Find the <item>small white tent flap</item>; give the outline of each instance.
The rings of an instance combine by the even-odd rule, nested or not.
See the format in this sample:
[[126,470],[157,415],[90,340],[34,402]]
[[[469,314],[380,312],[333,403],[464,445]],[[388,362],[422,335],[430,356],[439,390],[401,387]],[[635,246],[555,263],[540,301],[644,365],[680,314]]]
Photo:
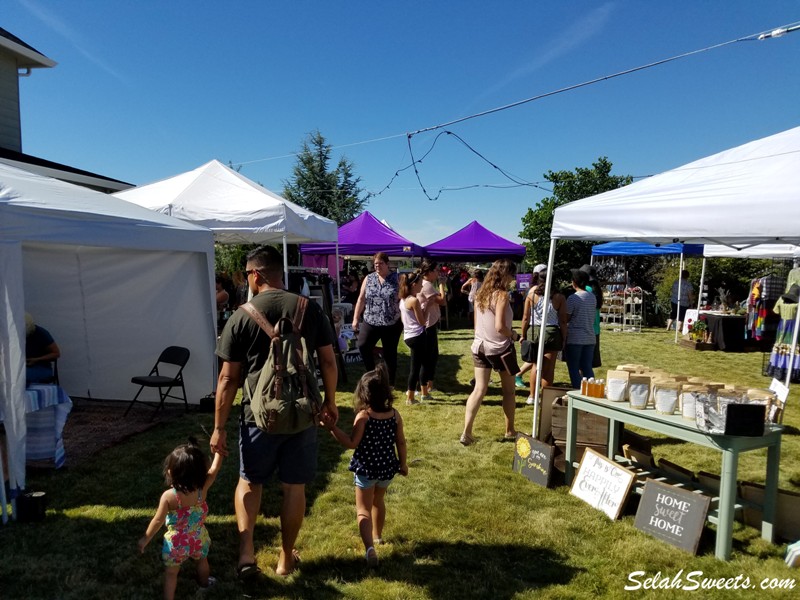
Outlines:
[[160,181],[115,193],[116,197],[177,218],[211,229],[218,243],[275,243],[282,242],[293,243],[316,241],[337,241],[338,227],[334,221],[320,216],[287,200],[252,181],[216,160],[212,160],[194,170]]
[[672,242],[721,244],[800,243],[800,201],[800,126],[708,157],[627,186],[568,204],[555,210],[551,239],[620,240],[666,243]]
[[22,289],[16,283],[22,279],[21,256],[21,248],[20,243],[0,240],[0,297],[2,301],[0,305],[0,409],[2,409],[7,440],[7,448],[0,449],[8,458],[8,471],[10,489],[25,489],[25,453],[26,425],[24,407],[25,375],[23,358],[24,354],[23,342],[24,338],[24,305]]

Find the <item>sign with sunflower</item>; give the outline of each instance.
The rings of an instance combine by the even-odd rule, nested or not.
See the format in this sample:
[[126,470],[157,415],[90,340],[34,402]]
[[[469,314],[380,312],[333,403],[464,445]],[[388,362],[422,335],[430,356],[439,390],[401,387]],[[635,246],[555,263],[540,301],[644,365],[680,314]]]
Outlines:
[[553,447],[518,431],[515,444],[515,451],[512,468],[516,472],[524,476],[530,481],[544,487],[549,487],[553,463]]

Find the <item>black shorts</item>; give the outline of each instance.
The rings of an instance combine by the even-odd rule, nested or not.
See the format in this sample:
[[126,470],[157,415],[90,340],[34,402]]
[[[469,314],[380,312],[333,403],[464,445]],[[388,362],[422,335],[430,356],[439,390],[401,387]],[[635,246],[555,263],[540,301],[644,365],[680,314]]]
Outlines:
[[689,306],[680,306],[680,312],[678,312],[678,305],[675,303],[671,303],[671,308],[670,319],[679,321],[683,321],[685,317],[685,314]]
[[493,355],[486,355],[483,351],[483,344],[481,344],[478,354],[473,353],[473,362],[475,367],[480,368],[493,369],[499,372],[506,372],[512,375],[516,375],[520,371],[517,361],[517,352],[512,342],[501,354]]
[[240,451],[240,477],[253,484],[260,485],[268,482],[276,470],[280,483],[291,484],[309,484],[315,479],[317,464],[317,427],[313,426],[294,434],[269,434],[250,423],[246,423],[241,418],[239,447]]

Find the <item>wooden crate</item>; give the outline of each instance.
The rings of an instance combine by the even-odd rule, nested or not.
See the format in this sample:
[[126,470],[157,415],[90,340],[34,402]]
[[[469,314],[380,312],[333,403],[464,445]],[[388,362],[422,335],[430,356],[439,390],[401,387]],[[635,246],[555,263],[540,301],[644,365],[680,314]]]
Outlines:
[[[578,421],[577,444],[606,447],[608,438],[608,419],[603,417],[578,410]],[[567,431],[567,408],[563,403],[563,399],[559,397],[554,402],[552,408],[552,434],[557,443],[566,441]]]
[[539,435],[536,437],[541,441],[547,441],[552,432],[552,424],[553,404],[556,399],[566,394],[572,388],[549,386],[544,386],[541,392],[541,407],[539,427]]
[[[800,539],[800,493],[792,491],[779,489],[776,504],[776,515],[774,531],[777,538],[791,542]],[[764,496],[764,485],[745,481],[740,483],[741,495],[745,500],[759,504],[763,504]],[[744,512],[744,523],[760,530],[762,518],[762,510],[745,505]]]

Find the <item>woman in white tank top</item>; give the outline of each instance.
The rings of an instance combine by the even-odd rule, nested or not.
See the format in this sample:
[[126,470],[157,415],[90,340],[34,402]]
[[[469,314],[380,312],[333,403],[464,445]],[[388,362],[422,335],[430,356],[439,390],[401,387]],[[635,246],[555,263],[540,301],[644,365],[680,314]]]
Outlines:
[[400,275],[398,290],[399,299],[399,309],[403,326],[403,334],[404,340],[410,351],[410,368],[407,385],[407,406],[420,403],[415,397],[415,391],[420,379],[420,373],[426,357],[425,318],[419,301],[417,297],[422,287],[422,277],[420,272],[417,270],[411,273]]
[[[523,317],[522,334],[523,339],[528,339],[527,333],[529,328],[532,330],[530,354],[523,357],[524,362],[519,374],[520,378],[527,370],[531,371],[529,386],[530,392],[526,404],[533,405],[535,394],[535,387],[537,383],[536,357],[538,350],[538,343],[544,305],[544,292],[546,280],[546,265],[538,265],[544,269],[535,274],[535,278],[525,302]],[[562,350],[567,331],[566,298],[555,289],[551,289],[551,295],[547,313],[545,336],[545,348],[541,375],[543,387],[552,386],[554,381],[554,375],[558,352]]]

